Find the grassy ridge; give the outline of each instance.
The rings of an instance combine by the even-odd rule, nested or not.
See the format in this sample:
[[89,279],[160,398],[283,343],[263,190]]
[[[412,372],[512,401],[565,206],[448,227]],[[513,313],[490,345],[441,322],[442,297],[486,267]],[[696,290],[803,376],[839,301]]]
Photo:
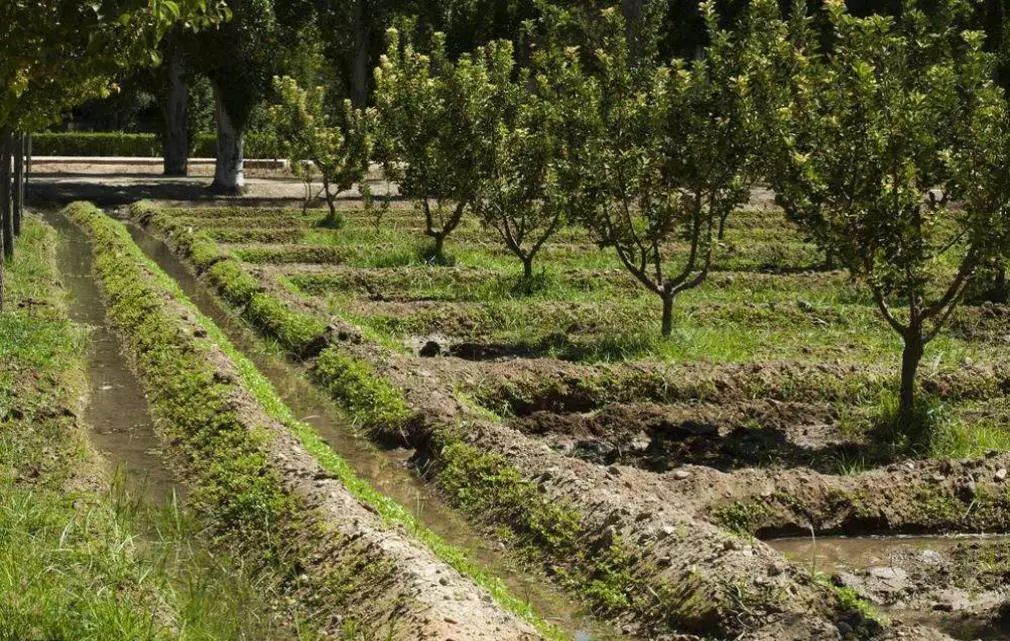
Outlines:
[[264,576],[248,572],[225,554],[209,554],[197,535],[199,527],[178,505],[154,512],[133,500],[115,478],[111,483],[76,417],[84,390],[86,331],[69,320],[55,264],[56,233],[35,218],[27,216],[16,260],[9,266],[7,308],[0,315],[0,500],[0,640],[50,639],[223,641],[229,639],[295,639],[295,619],[275,610]]

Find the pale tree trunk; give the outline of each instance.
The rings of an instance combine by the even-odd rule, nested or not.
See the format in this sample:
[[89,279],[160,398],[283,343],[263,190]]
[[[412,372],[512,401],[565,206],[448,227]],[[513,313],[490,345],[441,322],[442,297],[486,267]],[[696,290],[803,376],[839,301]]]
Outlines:
[[245,187],[243,147],[244,141],[244,131],[236,127],[225,106],[219,88],[214,87],[217,127],[217,155],[215,169],[215,177],[211,189],[217,193],[236,195],[242,193]]
[[370,41],[368,27],[365,21],[365,10],[363,6],[364,0],[356,0],[354,7],[354,49],[351,64],[351,99],[354,106],[360,108],[366,107],[368,102],[369,74],[369,49]]
[[186,176],[188,172],[188,156],[189,152],[188,117],[189,88],[184,78],[184,69],[180,54],[174,52],[166,62],[166,78],[167,84],[162,104],[163,119],[164,123],[163,142],[164,176]]

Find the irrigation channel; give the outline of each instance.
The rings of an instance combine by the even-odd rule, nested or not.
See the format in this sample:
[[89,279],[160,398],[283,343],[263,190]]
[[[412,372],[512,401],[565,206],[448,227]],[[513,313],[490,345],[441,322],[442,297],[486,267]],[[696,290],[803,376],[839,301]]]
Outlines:
[[311,425],[336,453],[345,458],[358,474],[379,490],[413,511],[422,523],[449,543],[466,551],[470,557],[502,580],[512,593],[530,603],[539,615],[570,635],[576,641],[616,641],[626,638],[608,624],[598,621],[580,607],[574,598],[555,588],[543,573],[524,565],[520,559],[497,546],[473,527],[440,496],[437,491],[411,470],[408,460],[412,452],[404,449],[381,450],[357,431],[337,405],[309,382],[303,368],[274,350],[238,317],[227,310],[165,243],[137,225],[127,223],[130,234],[146,255],[174,280],[202,313],[216,323],[236,347],[252,361],[298,418]]
[[[174,279],[205,316],[210,317],[271,382],[281,397],[300,418],[314,427],[333,449],[376,488],[415,511],[422,523],[452,544],[467,551],[473,559],[502,579],[513,593],[529,601],[542,617],[558,626],[577,641],[610,641],[625,638],[618,632],[576,606],[573,598],[555,588],[541,572],[524,566],[515,556],[493,544],[444,501],[434,488],[424,482],[409,466],[409,450],[381,450],[356,430],[336,404],[309,382],[302,367],[286,358],[219,302],[165,243],[138,226],[129,223],[129,233],[149,258]],[[97,447],[112,464],[124,470],[128,489],[153,505],[183,491],[164,461],[142,388],[125,360],[119,336],[107,323],[104,301],[92,271],[92,249],[86,236],[63,216],[49,210],[44,217],[61,235],[57,261],[70,297],[69,311],[73,320],[91,328],[87,360],[89,399],[84,417]],[[943,552],[960,543],[1004,541],[1006,537],[895,537],[779,539],[768,543],[796,563],[827,574],[887,566],[890,553],[906,547]],[[894,610],[904,620],[936,626],[956,638],[1010,641],[1010,625],[976,627],[966,622],[963,626],[938,612]]]
[[90,242],[83,232],[61,215],[49,210],[43,218],[58,231],[62,240],[58,245],[57,261],[62,280],[69,293],[68,309],[71,320],[89,329],[86,368],[88,383],[88,399],[83,418],[94,444],[107,460],[125,475],[126,488],[134,495],[142,498],[153,506],[160,506],[175,493],[178,497],[184,495],[184,487],[176,482],[160,453],[160,442],[155,432],[146,397],[137,379],[124,358],[121,338],[107,323],[104,301],[93,273],[93,256]]
[[[903,556],[907,559],[910,552],[926,565],[961,546],[984,546],[1009,541],[1007,534],[968,534],[945,536],[884,536],[785,538],[766,542],[793,562],[808,567],[810,571],[833,575],[856,572],[867,572],[885,585],[890,581],[895,588],[900,587],[905,570],[894,564],[894,560]],[[881,608],[885,613],[909,623],[915,623],[939,629],[956,639],[994,641],[1010,641],[1010,621],[1005,617],[984,621],[935,604],[932,609],[912,610],[899,605],[891,608]],[[987,593],[973,594],[951,590],[945,593],[955,601],[960,600],[982,602],[995,606],[1006,601],[1010,585]]]

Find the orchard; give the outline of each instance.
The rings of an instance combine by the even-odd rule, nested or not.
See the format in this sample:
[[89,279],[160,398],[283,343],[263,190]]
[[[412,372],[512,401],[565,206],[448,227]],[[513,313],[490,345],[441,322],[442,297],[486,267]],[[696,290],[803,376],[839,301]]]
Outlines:
[[0,639],[200,639],[735,640],[1008,639],[1006,578],[1010,572],[1010,287],[1010,116],[1006,6],[998,0],[691,0],[371,0],[100,0],[7,2],[0,18],[0,503]]

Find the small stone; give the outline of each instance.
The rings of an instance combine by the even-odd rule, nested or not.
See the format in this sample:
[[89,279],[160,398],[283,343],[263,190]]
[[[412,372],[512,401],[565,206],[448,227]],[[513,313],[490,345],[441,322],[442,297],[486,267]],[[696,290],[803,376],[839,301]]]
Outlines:
[[892,567],[874,567],[869,570],[870,575],[883,580],[903,580],[907,579],[907,574],[903,569]]
[[994,476],[997,481],[1003,481],[1007,478],[1008,472],[1006,468],[1001,468],[996,471]]
[[943,560],[943,556],[939,552],[929,549],[927,549],[920,552],[919,557],[923,562],[933,564],[938,564]]
[[691,477],[691,474],[688,470],[678,469],[673,472],[673,477],[678,480],[685,480]]

